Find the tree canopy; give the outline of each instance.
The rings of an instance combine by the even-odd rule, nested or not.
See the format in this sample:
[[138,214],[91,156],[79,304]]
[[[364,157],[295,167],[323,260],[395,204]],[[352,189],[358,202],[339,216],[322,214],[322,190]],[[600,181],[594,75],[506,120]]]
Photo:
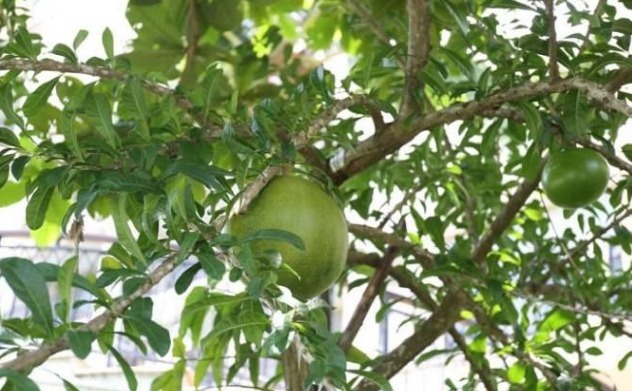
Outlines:
[[[31,312],[27,318],[0,319],[0,377],[7,379],[3,390],[37,390],[28,373],[56,353],[68,349],[83,359],[95,348],[114,355],[132,389],[138,388],[134,370],[112,344],[117,332],[145,351],[169,357],[174,366],[154,381],[152,390],[180,390],[186,368],[192,370],[196,386],[209,377],[217,384],[231,384],[239,369],[246,368],[256,389],[270,389],[284,382],[288,390],[301,390],[320,385],[331,389],[390,390],[389,380],[410,363],[419,365],[437,355],[466,358],[471,374],[447,383],[449,389],[607,389],[591,368],[591,357],[601,355],[600,342],[606,337],[632,338],[631,267],[611,268],[610,248],[631,255],[632,236],[625,224],[630,215],[632,145],[621,131],[632,114],[630,48],[632,32],[631,1],[421,0],[130,0],[125,15],[137,35],[125,53],[114,52],[114,33],[102,31],[102,56],[81,59],[77,52],[89,33],[78,30],[75,39],[46,48],[29,23],[29,10],[13,0],[2,0],[0,18],[0,109],[5,116],[0,132],[0,202],[3,206],[26,199],[25,221],[41,243],[63,234],[80,244],[82,215],[113,220],[117,239],[93,276],[78,273],[76,255],[59,265],[16,257],[0,259],[0,276]],[[244,212],[271,179],[282,172],[311,177],[344,208],[351,237],[345,270],[329,293],[305,303],[274,283],[285,264],[252,244],[259,240],[276,240],[301,248],[301,238],[287,231],[263,230],[241,239],[225,231],[231,214]],[[542,192],[541,172],[549,157],[574,147],[597,151],[609,164],[608,190],[596,201],[579,208],[557,209]],[[382,321],[366,315],[375,302],[383,315],[397,300],[386,293],[394,286],[419,312],[405,318],[413,330],[400,345],[381,353],[365,352],[356,336],[363,324]],[[173,289],[185,298],[178,330],[169,330],[151,318],[156,306],[147,292],[175,270],[180,274]],[[329,298],[351,290],[363,291],[351,320],[340,331],[331,328]],[[279,360],[278,375],[267,380],[259,376],[260,358]],[[77,306],[95,306],[100,314],[84,324],[72,318]],[[336,56],[348,64],[348,73],[338,77],[325,65]],[[447,334],[455,349],[432,351],[433,342]],[[84,290],[92,299],[73,303],[73,290]],[[46,286],[57,285],[60,297],[52,303]],[[190,286],[195,276],[206,275],[207,286]],[[232,282],[234,292],[218,290],[219,280]],[[620,368],[626,367],[630,353],[616,359]],[[189,258],[196,261],[186,270],[178,267]]]

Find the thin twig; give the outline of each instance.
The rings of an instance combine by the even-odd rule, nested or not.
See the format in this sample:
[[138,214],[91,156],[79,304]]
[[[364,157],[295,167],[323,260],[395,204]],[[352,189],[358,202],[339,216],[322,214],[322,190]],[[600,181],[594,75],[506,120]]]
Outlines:
[[588,239],[581,242],[567,253],[567,257],[559,262],[555,263],[538,281],[545,282],[549,280],[554,275],[561,272],[564,268],[566,264],[572,261],[576,257],[583,253],[588,247],[602,237],[612,229],[620,224],[625,219],[632,215],[632,209],[626,209],[623,213],[618,216],[610,223],[606,226],[601,228]]
[[[586,32],[584,36],[582,44],[580,48],[579,53],[580,54],[584,53],[590,44],[590,36],[593,31],[593,28],[589,23]],[[605,9],[606,0],[598,0],[593,13],[593,17],[597,20],[601,20],[601,16]]]
[[374,240],[380,241],[390,246],[396,247],[402,250],[411,252],[424,268],[430,268],[434,263],[434,256],[430,253],[422,248],[404,240],[395,235],[387,233],[379,229],[363,225],[355,224],[349,224],[348,226],[349,232],[358,237],[370,238]]
[[[352,11],[358,15],[367,25],[371,31],[382,44],[388,47],[392,47],[391,40],[382,28],[377,18],[373,16],[369,10],[358,0],[347,0],[346,3]],[[400,67],[403,69],[405,68],[405,62],[397,55],[395,59]]]
[[351,346],[368,313],[370,308],[378,294],[382,285],[389,273],[392,263],[396,257],[398,250],[393,247],[389,247],[386,251],[380,265],[375,271],[371,277],[355,310],[352,316],[340,338],[338,343],[343,352],[347,352]]
[[[380,112],[380,110],[370,98],[364,95],[353,95],[342,99],[338,100],[314,119],[306,130],[302,132],[294,138],[294,142],[297,147],[305,145],[314,137],[330,122],[336,118],[339,114],[353,106],[358,105],[365,106],[372,112]],[[376,128],[376,132],[383,124],[383,120],[375,124]]]
[[541,167],[537,175],[534,179],[526,180],[520,185],[510,199],[506,202],[505,206],[490,225],[488,230],[476,245],[472,254],[472,258],[474,262],[482,266],[488,253],[491,249],[494,243],[507,228],[511,223],[518,212],[530,196],[537,188],[540,180]]
[[585,138],[578,138],[573,141],[587,148],[593,149],[601,154],[611,165],[620,169],[632,175],[632,165],[625,160],[619,157],[614,154],[608,149],[602,146],[596,144]]
[[559,72],[557,50],[557,43],[555,23],[556,19],[555,15],[555,11],[554,0],[544,0],[548,22],[549,27],[548,32],[548,42],[549,68],[550,78],[554,80],[559,79],[560,75]]

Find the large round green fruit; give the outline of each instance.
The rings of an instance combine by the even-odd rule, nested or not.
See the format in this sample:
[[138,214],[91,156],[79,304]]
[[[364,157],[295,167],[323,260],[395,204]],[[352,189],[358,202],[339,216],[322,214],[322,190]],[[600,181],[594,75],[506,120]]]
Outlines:
[[608,165],[605,159],[597,152],[590,149],[569,149],[553,154],[544,167],[542,181],[545,194],[555,205],[565,208],[578,208],[592,203],[604,192],[607,186],[609,175]]
[[293,269],[300,278],[287,270],[279,269],[277,283],[290,289],[294,296],[304,300],[317,296],[331,286],[341,274],[345,265],[348,248],[348,233],[345,216],[335,202],[319,185],[307,179],[297,176],[283,175],[275,178],[267,185],[250,205],[246,212],[236,216],[230,221],[229,231],[239,238],[261,229],[277,229],[290,232],[302,238],[305,249],[301,251],[287,242],[272,240],[261,240],[250,243],[254,252],[261,252],[268,250],[276,250],[281,254],[283,261]]

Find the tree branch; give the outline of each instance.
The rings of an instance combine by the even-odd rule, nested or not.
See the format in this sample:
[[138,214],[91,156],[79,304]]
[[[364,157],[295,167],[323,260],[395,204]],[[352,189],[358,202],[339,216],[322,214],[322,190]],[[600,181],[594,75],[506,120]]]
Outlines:
[[[590,41],[590,36],[593,30],[591,25],[589,24],[583,39],[583,41],[579,51],[579,55],[585,52],[591,42]],[[598,1],[593,12],[593,17],[597,19],[597,20],[601,19],[603,13],[606,5],[606,0],[598,0]]]
[[525,180],[507,202],[504,208],[501,212],[490,225],[489,229],[477,244],[472,254],[472,258],[474,262],[480,265],[484,263],[486,257],[495,242],[511,223],[513,219],[529,197],[537,188],[540,180],[541,168],[536,177],[530,180]]
[[387,233],[379,229],[357,224],[349,224],[348,226],[349,232],[357,237],[364,238],[368,238],[382,242],[390,246],[396,247],[402,250],[411,251],[417,260],[418,259],[424,268],[430,268],[434,263],[434,257],[432,254],[413,244],[392,234]]
[[423,86],[419,77],[419,74],[427,62],[430,48],[429,42],[430,22],[429,0],[407,0],[408,26],[408,46],[405,73],[405,80],[403,100],[400,115],[405,118],[414,113],[419,111],[420,103],[419,97],[423,97]]
[[[437,338],[446,333],[459,318],[460,314],[459,308],[462,306],[461,300],[455,292],[451,291],[445,297],[441,303],[428,319],[409,337],[393,350],[382,357],[380,362],[373,370],[381,374],[389,379],[397,373],[420,353],[433,343]],[[356,390],[360,391],[379,390],[378,386],[368,380],[364,380],[357,386]]]
[[[7,70],[15,70],[41,72],[46,71],[61,73],[67,73],[80,74],[97,77],[103,79],[123,81],[131,76],[106,67],[83,64],[74,64],[61,62],[49,59],[44,59],[36,61],[21,59],[10,59],[8,60],[0,60],[0,71]],[[179,106],[186,110],[190,110],[194,105],[183,97],[177,95],[175,91],[168,87],[161,84],[143,81],[144,87],[149,91],[158,95],[168,95],[176,97]]]
[[386,251],[382,260],[379,266],[375,271],[366,287],[364,292],[346,328],[342,334],[338,343],[343,352],[347,353],[351,345],[366,317],[370,308],[378,294],[382,285],[389,273],[392,263],[396,257],[397,253],[397,249],[393,247],[389,247]]
[[593,149],[601,154],[611,165],[620,169],[632,175],[632,165],[623,159],[620,158],[612,153],[606,148],[602,146],[596,144],[592,142],[588,139],[582,138],[578,138],[573,141],[587,148]]
[[595,101],[605,108],[614,111],[618,112],[632,119],[632,106],[630,106],[623,100],[618,98],[605,86],[583,79],[575,79],[574,88],[575,88],[586,93],[589,98]]
[[465,120],[482,114],[498,107],[505,103],[537,96],[561,92],[576,88],[579,79],[570,78],[558,80],[534,83],[529,83],[490,95],[480,100],[454,104],[443,109],[432,112],[408,124],[404,121],[396,121],[389,124],[384,131],[360,143],[352,150],[345,152],[337,166],[332,168],[335,182],[340,183],[384,158],[415,138],[420,132],[459,120]]
[[[483,307],[468,296],[464,298],[466,308],[472,311],[478,323],[490,338],[499,342],[504,346],[508,347],[511,346],[511,342],[507,336],[489,316]],[[513,350],[512,353],[520,360],[538,369],[544,376],[550,384],[556,384],[557,376],[547,367],[542,363],[533,358],[527,353],[526,353],[521,350]]]
[[283,365],[283,374],[286,390],[291,391],[304,391],[303,380],[307,378],[308,372],[308,364],[303,358],[300,350],[302,346],[299,339],[295,339],[281,355],[281,361]]
[[579,90],[586,93],[588,97],[607,109],[621,113],[632,118],[632,107],[622,100],[616,98],[605,86],[575,77],[570,78],[529,83],[492,94],[477,101],[472,101],[454,104],[443,109],[432,112],[408,124],[404,121],[397,121],[389,123],[384,131],[360,143],[352,150],[344,152],[335,166],[330,163],[335,183],[341,183],[391,154],[413,139],[423,131],[459,120],[466,120],[481,115],[487,115],[501,107],[504,103],[571,90]]
[[[148,275],[146,281],[135,291],[131,295],[118,299],[110,309],[81,326],[76,329],[78,331],[88,331],[96,334],[103,330],[109,323],[123,314],[134,300],[142,296],[161,281],[165,277],[175,269],[176,265],[176,256],[170,256]],[[29,372],[34,368],[42,364],[51,356],[59,352],[70,348],[70,343],[67,334],[52,342],[43,344],[39,348],[19,354],[15,359],[4,364],[2,368],[9,369],[21,372]]]
[[549,72],[550,78],[554,80],[559,79],[560,75],[559,72],[557,52],[557,43],[555,23],[556,20],[554,6],[554,0],[544,0],[548,22],[549,27],[548,32],[549,37],[548,38]]
[[549,280],[554,275],[561,272],[568,263],[577,256],[583,253],[591,244],[595,242],[608,232],[619,224],[628,217],[632,215],[632,209],[626,209],[624,213],[615,218],[611,223],[595,232],[592,237],[580,243],[568,253],[567,257],[556,263],[540,278],[537,280],[543,283]]
[[[294,141],[297,146],[302,146],[308,143],[311,139],[317,135],[319,131],[338,116],[342,112],[356,105],[367,107],[374,117],[376,111],[382,113],[378,106],[367,96],[363,95],[353,95],[337,101],[319,115],[309,126],[306,130],[295,137]],[[376,132],[381,131],[380,126],[383,126],[383,119],[382,122],[375,123]]]
[[[404,266],[398,266],[391,269],[389,275],[402,287],[410,290],[424,308],[429,311],[436,311],[438,305],[430,295],[425,286]],[[448,331],[458,348],[461,350],[475,372],[476,372],[487,391],[495,391],[497,388],[491,369],[487,360],[483,359],[482,361],[476,360],[468,348],[467,343],[461,334],[460,334],[453,325]],[[362,264],[378,268],[381,266],[382,258],[374,254],[365,254],[351,251],[348,258],[350,264]]]

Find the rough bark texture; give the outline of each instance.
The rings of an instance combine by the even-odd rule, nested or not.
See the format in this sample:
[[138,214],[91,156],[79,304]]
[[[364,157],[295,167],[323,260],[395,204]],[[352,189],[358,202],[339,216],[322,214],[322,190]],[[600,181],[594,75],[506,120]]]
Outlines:
[[[439,306],[425,322],[408,338],[399,346],[384,356],[380,362],[373,370],[389,379],[396,374],[418,355],[434,342],[437,338],[446,333],[459,318],[459,310],[462,304],[459,296],[453,292],[449,292]],[[356,389],[360,391],[379,390],[378,386],[371,382],[364,380]]]

